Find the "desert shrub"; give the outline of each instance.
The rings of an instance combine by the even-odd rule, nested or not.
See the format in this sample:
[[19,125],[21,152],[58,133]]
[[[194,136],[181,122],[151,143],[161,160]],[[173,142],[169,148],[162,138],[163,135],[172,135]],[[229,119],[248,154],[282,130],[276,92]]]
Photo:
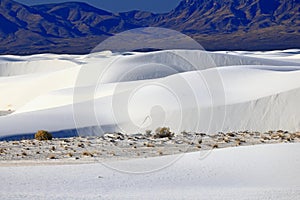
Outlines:
[[167,138],[171,139],[174,135],[170,130],[170,128],[166,127],[159,127],[161,128],[157,128],[155,132],[154,138]]
[[73,155],[70,151],[67,155],[70,157],[73,157]]
[[93,157],[93,156],[90,152],[86,151],[85,151],[81,154],[84,156],[88,156]]
[[162,156],[163,154],[164,153],[160,150],[158,150],[158,155]]
[[0,148],[0,154],[3,153],[5,153],[5,150],[2,148]]
[[155,145],[151,143],[147,143],[146,146],[149,147],[155,147]]
[[146,135],[147,136],[151,136],[152,130],[147,130],[145,131]]
[[48,156],[48,159],[56,159],[55,155],[52,154]]
[[78,145],[76,146],[83,148],[86,146],[82,143],[78,143]]
[[53,136],[52,138],[52,134],[47,131],[43,130],[39,130],[35,135],[35,139],[38,140],[42,141],[43,140],[52,140]]

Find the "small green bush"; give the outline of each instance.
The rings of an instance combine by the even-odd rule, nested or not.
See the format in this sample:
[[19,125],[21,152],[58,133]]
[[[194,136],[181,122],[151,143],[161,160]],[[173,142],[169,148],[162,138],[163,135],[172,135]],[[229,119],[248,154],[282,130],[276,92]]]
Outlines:
[[167,138],[171,139],[174,135],[170,130],[171,129],[167,127],[163,127],[161,128],[157,128],[155,132],[154,138]]
[[38,140],[42,141],[43,140],[52,140],[53,137],[52,134],[47,131],[43,130],[39,130],[35,135],[35,139]]

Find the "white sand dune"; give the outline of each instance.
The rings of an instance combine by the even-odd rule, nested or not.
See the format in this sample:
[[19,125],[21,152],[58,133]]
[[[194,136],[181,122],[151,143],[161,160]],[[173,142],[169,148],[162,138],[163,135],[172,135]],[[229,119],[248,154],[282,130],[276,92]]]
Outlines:
[[211,133],[221,131],[264,131],[280,129],[297,132],[300,128],[300,112],[299,108],[300,96],[300,76],[299,49],[292,50],[265,52],[207,52],[192,50],[179,50],[144,53],[119,54],[108,52],[103,52],[80,56],[47,54],[31,56],[0,56],[0,87],[1,93],[0,110],[16,110],[14,113],[0,118],[0,136],[33,133],[40,129],[46,129],[50,131],[57,131],[81,128],[81,134],[91,134],[92,127],[101,126],[100,134],[107,131],[122,131],[130,134],[148,129],[154,129],[160,126],[170,126],[172,130],[177,131],[187,130]]
[[[65,163],[60,164],[55,161],[46,164],[34,162],[31,164],[6,167],[0,166],[0,176],[3,183],[0,188],[0,198],[4,200],[9,199],[106,199],[216,199],[242,199],[256,199],[260,200],[271,199],[279,200],[300,198],[300,161],[299,156],[300,144],[278,144],[274,145],[263,145],[233,148],[214,150],[204,158],[205,152],[200,152],[184,154],[178,160],[178,156],[167,156],[144,159],[134,159],[122,161],[108,161],[103,163],[72,165]],[[157,169],[165,167],[150,173],[140,173]]]

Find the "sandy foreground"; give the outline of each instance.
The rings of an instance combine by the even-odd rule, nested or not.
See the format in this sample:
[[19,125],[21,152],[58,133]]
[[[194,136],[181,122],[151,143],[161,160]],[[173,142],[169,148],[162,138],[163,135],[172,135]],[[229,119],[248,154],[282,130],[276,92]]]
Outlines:
[[274,144],[247,146],[232,148],[215,149],[211,151],[202,151],[178,155],[131,159],[80,164],[75,165],[62,161],[63,165],[35,165],[36,161],[28,166],[23,165],[15,166],[0,166],[1,185],[0,190],[0,199],[12,199],[229,199],[262,199],[290,199],[295,200],[300,198],[300,161],[299,157],[300,143],[292,144]]
[[184,132],[170,137],[158,138],[151,134],[137,134],[128,136],[120,133],[106,134],[101,137],[79,137],[54,139],[50,141],[24,140],[18,141],[0,141],[0,177],[2,184],[0,188],[0,200],[33,199],[81,199],[198,199],[247,200],[251,199],[292,200],[300,199],[300,134],[283,131],[270,131],[265,133],[253,132],[240,132],[220,133],[212,135],[189,133]]

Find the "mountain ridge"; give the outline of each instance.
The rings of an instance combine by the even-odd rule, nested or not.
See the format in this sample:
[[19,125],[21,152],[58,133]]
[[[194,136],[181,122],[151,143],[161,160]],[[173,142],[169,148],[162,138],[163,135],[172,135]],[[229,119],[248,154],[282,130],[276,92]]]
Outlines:
[[53,4],[45,4],[33,6],[27,6],[11,0],[0,0],[0,54],[16,54],[53,53],[72,53],[77,54],[88,53],[100,42],[112,35],[135,28],[146,27],[163,27],[179,31],[192,37],[209,50],[261,50],[295,48],[300,48],[300,0],[182,0],[177,7],[167,13],[159,14],[139,10],[119,13],[112,13],[92,6],[82,2],[69,2]]

